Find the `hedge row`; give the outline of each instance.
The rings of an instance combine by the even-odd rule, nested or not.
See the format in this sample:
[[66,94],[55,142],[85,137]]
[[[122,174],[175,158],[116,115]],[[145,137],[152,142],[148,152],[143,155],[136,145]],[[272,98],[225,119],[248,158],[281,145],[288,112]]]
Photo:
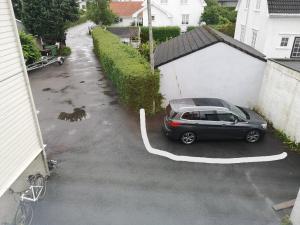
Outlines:
[[[160,43],[175,37],[180,35],[180,28],[176,26],[168,26],[166,27],[153,27],[153,39],[158,43]],[[149,31],[148,27],[141,27],[141,41],[144,43],[148,41],[149,41]]]
[[109,79],[111,79],[116,88],[122,102],[129,106],[131,108],[137,111],[141,108],[145,108],[147,114],[152,113],[159,109],[160,104],[159,85],[159,72],[152,74],[150,68],[149,63],[140,55],[138,51],[130,46],[121,43],[118,37],[107,31],[100,28],[95,28],[92,33],[94,45],[94,50],[99,59],[104,70]]

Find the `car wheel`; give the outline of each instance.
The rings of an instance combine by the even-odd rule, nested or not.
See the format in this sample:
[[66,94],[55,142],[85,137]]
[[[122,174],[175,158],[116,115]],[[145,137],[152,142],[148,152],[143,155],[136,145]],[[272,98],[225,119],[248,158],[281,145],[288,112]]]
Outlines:
[[260,131],[258,130],[250,130],[246,135],[246,141],[250,143],[255,143],[259,141],[261,137]]
[[181,142],[187,145],[189,145],[195,142],[196,141],[196,137],[195,133],[191,132],[186,132],[182,134],[181,138]]

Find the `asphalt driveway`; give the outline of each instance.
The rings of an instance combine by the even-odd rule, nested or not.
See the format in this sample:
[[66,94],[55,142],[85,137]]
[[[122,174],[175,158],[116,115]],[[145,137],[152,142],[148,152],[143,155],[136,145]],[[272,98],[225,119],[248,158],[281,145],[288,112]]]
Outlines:
[[[102,72],[101,67],[92,51],[92,40],[87,34],[87,23],[71,29],[68,34],[68,43],[72,49],[72,54],[63,66],[52,66],[30,74],[30,80],[36,104],[39,111],[39,119],[49,158],[58,160],[58,166],[49,181],[46,199],[36,204],[33,224],[38,225],[146,225],[179,225],[188,224],[211,225],[272,225],[279,224],[280,217],[284,212],[277,214],[272,209],[272,204],[295,198],[300,184],[300,156],[292,153],[284,160],[275,162],[232,165],[214,165],[180,162],[176,162],[150,154],[146,151],[141,138],[139,127],[138,114],[131,112],[120,105],[116,94]],[[160,116],[148,119],[148,132],[151,144],[160,149],[164,148],[177,154],[205,155],[211,157],[233,157],[276,154],[286,150],[282,144],[271,135],[267,135],[266,140],[256,145],[251,145],[241,142],[202,142],[192,146],[186,146],[167,140],[160,132]]]

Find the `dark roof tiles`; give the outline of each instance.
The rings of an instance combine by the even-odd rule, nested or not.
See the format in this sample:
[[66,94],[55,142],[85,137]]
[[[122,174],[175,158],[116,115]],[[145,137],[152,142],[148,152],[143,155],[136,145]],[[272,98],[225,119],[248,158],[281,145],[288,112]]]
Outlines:
[[210,28],[206,27],[198,27],[191,31],[183,34],[161,44],[156,48],[155,53],[155,67],[157,67],[177,59],[214,44],[219,42],[223,42],[237,49],[262,60],[265,60],[265,56],[261,53],[253,48],[247,45],[228,36]]
[[300,14],[300,0],[268,0],[268,5],[269,13],[272,14]]

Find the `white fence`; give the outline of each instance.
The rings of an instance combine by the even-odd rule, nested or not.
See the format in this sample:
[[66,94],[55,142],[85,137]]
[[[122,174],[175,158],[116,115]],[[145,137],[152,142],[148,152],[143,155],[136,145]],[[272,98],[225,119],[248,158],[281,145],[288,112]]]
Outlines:
[[294,70],[288,68],[277,63],[272,61],[268,61],[265,72],[258,103],[258,109],[268,120],[272,122],[275,128],[282,131],[290,137],[294,141],[298,143],[300,142],[300,73]]

